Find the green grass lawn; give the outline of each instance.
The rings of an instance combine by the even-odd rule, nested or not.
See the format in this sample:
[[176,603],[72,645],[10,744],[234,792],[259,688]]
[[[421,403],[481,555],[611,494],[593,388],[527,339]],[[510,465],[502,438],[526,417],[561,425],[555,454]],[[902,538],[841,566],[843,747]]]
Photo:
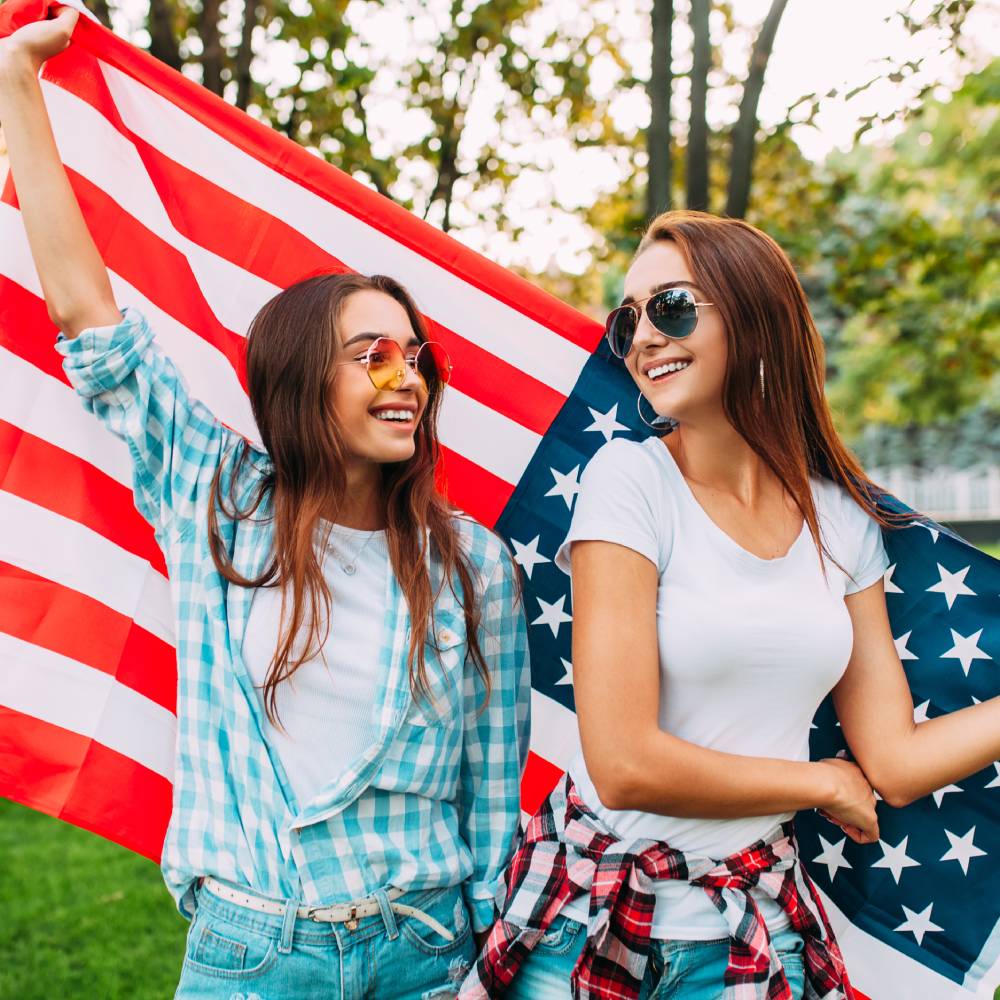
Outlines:
[[0,798],[0,1000],[79,1000],[158,1000],[173,997],[182,962],[187,922],[178,914],[155,864],[92,834]]

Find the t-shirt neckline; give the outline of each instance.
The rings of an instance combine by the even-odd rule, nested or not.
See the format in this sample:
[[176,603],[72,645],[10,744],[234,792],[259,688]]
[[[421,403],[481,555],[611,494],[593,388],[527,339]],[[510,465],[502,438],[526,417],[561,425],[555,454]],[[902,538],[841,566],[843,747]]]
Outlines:
[[689,506],[693,508],[711,536],[736,557],[749,566],[762,569],[780,566],[788,562],[809,535],[808,525],[804,518],[800,532],[783,555],[769,559],[761,557],[751,552],[741,545],[714,521],[695,496],[663,438],[653,437],[644,442],[655,451],[662,452],[661,460],[669,474],[676,480],[684,498]]

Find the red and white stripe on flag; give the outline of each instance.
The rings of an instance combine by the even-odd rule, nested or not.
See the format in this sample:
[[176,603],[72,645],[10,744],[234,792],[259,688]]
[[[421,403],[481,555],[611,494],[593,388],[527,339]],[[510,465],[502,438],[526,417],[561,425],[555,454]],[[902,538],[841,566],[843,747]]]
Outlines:
[[[258,308],[279,290],[312,273],[349,270],[393,275],[414,291],[420,307],[457,366],[442,412],[443,480],[453,501],[489,525],[496,521],[601,334],[591,320],[466,248],[83,17],[69,49],[44,67],[43,89],[63,163],[110,274],[118,303],[141,306],[196,396],[236,430],[255,438],[242,367],[244,334]],[[156,859],[170,811],[176,672],[172,642],[172,614],[164,563],[149,527],[132,507],[128,451],[83,410],[62,373],[10,180],[0,202],[0,624],[0,793],[108,837]],[[534,746],[524,785],[526,809],[540,802],[564,766],[577,738],[573,714],[536,692],[534,703],[544,740]],[[42,4],[5,4],[8,24],[13,7],[38,17]]]

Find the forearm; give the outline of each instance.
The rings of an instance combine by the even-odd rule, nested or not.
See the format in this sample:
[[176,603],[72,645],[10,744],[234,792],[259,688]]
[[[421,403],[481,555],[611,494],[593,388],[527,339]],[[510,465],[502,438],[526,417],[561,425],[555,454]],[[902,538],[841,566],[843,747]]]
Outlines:
[[860,763],[873,785],[890,805],[903,806],[933,791],[960,780],[1000,759],[1000,696],[988,701],[910,726],[894,738],[882,739],[874,753],[870,751]]
[[[592,766],[584,744],[589,773],[604,804],[609,808],[637,810],[671,816],[706,818],[731,818],[784,813],[812,807],[831,808],[837,795],[837,776],[827,764],[731,754],[701,747],[659,730],[621,742],[611,766]],[[609,760],[605,752],[593,756]]]
[[0,60],[0,113],[19,204],[30,247],[50,315],[68,337],[75,337],[84,327],[114,324],[120,319],[105,266],[89,232],[59,156],[37,77],[29,60],[3,56]]

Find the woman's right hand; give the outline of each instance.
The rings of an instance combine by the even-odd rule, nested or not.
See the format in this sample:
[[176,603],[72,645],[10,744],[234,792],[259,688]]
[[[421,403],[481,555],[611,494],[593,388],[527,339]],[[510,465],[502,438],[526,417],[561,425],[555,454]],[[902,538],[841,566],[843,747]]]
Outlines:
[[819,763],[829,769],[832,791],[820,808],[821,814],[838,826],[855,842],[863,844],[878,842],[879,837],[878,819],[876,812],[876,795],[871,785],[861,769],[854,763],[841,758],[826,758]]
[[19,28],[9,36],[0,40],[0,67],[23,66],[29,68],[36,76],[45,61],[68,48],[80,12],[68,7],[63,7],[54,18],[30,23]]

